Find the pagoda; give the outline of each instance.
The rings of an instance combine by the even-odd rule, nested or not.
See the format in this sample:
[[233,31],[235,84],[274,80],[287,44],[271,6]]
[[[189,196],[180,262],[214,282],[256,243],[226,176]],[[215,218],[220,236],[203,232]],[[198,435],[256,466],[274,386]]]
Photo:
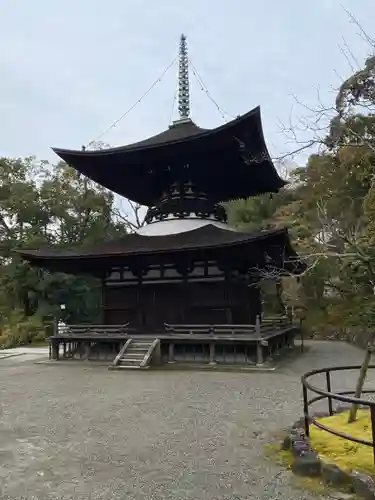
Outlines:
[[[259,347],[271,345],[260,332],[262,314],[259,281],[264,271],[277,269],[280,275],[301,272],[302,266],[291,245],[286,229],[266,230],[254,233],[240,232],[227,224],[227,214],[221,202],[254,196],[264,193],[277,193],[285,184],[276,171],[265,144],[259,107],[211,131],[197,126],[190,117],[188,62],[186,40],[182,35],[180,45],[179,68],[179,118],[162,133],[129,145],[97,151],[54,149],[55,153],[71,167],[106,188],[130,200],[148,207],[145,225],[136,232],[111,241],[104,241],[89,247],[65,249],[50,248],[22,251],[22,256],[32,265],[58,272],[94,275],[102,281],[102,321],[98,331],[72,328],[61,341],[71,343],[70,334],[81,345],[88,338],[91,346],[113,341],[117,364],[126,351],[125,340],[138,339],[134,345],[141,345],[140,337],[150,342],[148,353],[158,346],[159,359],[176,360],[178,351],[184,360],[192,358],[214,362],[237,350],[243,363],[254,359],[247,349],[253,345],[259,365]],[[273,337],[273,348],[283,342],[289,346],[294,327],[284,325]],[[55,343],[54,357],[58,357],[58,348],[59,342]]]

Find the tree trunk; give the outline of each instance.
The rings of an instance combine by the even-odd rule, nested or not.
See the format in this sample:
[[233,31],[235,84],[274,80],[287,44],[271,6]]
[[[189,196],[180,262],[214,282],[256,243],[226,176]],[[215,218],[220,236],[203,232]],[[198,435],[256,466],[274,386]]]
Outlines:
[[[371,338],[367,346],[365,357],[363,361],[357,382],[355,394],[355,398],[360,398],[362,393],[370,363],[373,350],[373,335],[371,335]],[[357,417],[357,413],[359,408],[358,404],[353,403],[349,414],[348,423],[351,423],[355,421]]]

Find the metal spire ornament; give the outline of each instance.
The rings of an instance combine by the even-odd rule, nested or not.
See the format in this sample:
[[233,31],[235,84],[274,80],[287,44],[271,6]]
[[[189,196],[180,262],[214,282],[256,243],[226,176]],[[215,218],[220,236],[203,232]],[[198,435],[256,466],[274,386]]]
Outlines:
[[188,52],[186,36],[182,33],[180,38],[179,53],[179,64],[178,87],[178,108],[179,112],[180,120],[185,120],[189,119],[190,113],[190,105],[189,82]]

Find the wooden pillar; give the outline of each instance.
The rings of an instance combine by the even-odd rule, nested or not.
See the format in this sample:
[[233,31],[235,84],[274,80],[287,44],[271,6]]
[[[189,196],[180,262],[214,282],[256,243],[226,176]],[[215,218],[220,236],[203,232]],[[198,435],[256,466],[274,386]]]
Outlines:
[[176,362],[175,361],[174,358],[174,345],[175,344],[171,343],[169,345],[169,361],[167,362],[172,363]]
[[255,323],[255,327],[256,335],[259,337],[261,333],[261,319],[259,315],[256,315]]
[[88,361],[90,357],[91,351],[91,342],[90,342],[85,346],[84,347],[84,352],[83,356],[84,360]]
[[59,358],[59,341],[57,338],[59,334],[58,321],[57,317],[56,319],[55,317],[53,324],[53,336],[51,340],[50,341],[50,355],[51,359],[58,360]]
[[209,364],[211,365],[215,365],[216,363],[215,356],[215,352],[216,344],[215,342],[211,342],[210,345],[210,359]]
[[285,333],[285,345],[286,349],[292,349],[294,346],[294,334],[290,331],[289,331]]
[[252,287],[251,299],[252,303],[252,316],[257,318],[257,317],[261,318],[262,316],[262,293],[261,288],[258,281],[252,283],[251,287]]
[[273,361],[273,346],[272,342],[269,342],[268,351],[268,357],[269,361]]
[[144,328],[143,321],[143,313],[142,294],[142,279],[139,279],[139,280],[136,286],[137,300],[137,308],[138,324],[140,328]]
[[288,337],[288,346],[290,349],[294,349],[295,345],[295,331],[291,331],[287,333]]
[[100,316],[100,321],[102,324],[106,324],[105,304],[105,278],[102,278],[101,281],[101,297]]
[[51,349],[52,359],[55,360],[59,360],[59,340],[57,339],[52,339],[51,342]]
[[261,329],[260,316],[258,315],[257,314],[256,319],[255,326],[256,336],[258,340],[257,343],[257,366],[259,366],[263,365],[264,360],[263,359],[263,346],[262,348],[260,337],[261,333]]
[[232,281],[230,273],[229,274],[226,270],[225,273],[225,290],[226,312],[226,320],[227,324],[233,324],[233,319],[232,308],[233,304],[232,297]]
[[189,323],[189,320],[187,319],[186,308],[189,297],[188,292],[188,281],[187,276],[185,273],[183,276],[182,290],[180,308],[180,313],[181,321],[184,325],[184,323]]
[[263,349],[260,341],[258,341],[257,344],[257,366],[262,366],[264,361],[263,358]]

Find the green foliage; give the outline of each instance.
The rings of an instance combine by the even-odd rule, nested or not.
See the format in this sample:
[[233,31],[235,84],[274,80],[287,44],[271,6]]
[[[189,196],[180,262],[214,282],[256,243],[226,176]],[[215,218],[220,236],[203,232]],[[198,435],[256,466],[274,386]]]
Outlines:
[[[307,322],[314,326],[327,327],[373,329],[375,323],[375,55],[365,62],[363,69],[350,76],[339,89],[336,100],[336,115],[331,122],[319,153],[311,155],[305,167],[299,167],[290,172],[291,183],[275,196],[264,195],[245,200],[235,200],[225,204],[230,223],[245,231],[253,231],[287,226],[295,248],[307,263],[307,270],[298,284],[293,278],[280,278],[275,284],[264,278],[262,285],[266,296],[264,307],[273,313],[284,304],[299,314],[307,311]],[[66,304],[66,321],[95,321],[100,311],[100,284],[94,279],[49,273],[29,266],[15,255],[14,250],[22,248],[37,248],[45,244],[61,246],[92,244],[106,238],[126,233],[127,223],[115,215],[113,194],[85,178],[79,179],[74,170],[61,163],[55,166],[31,158],[15,159],[0,158],[0,346],[20,344],[44,335],[43,324],[60,314],[59,304]]]
[[34,341],[41,341],[45,339],[47,335],[48,327],[43,321],[42,317],[36,314],[32,316],[26,317],[21,309],[17,309],[10,312],[7,316],[3,317],[0,327],[0,348],[9,348],[28,344]]
[[78,179],[76,172],[62,163],[52,166],[44,162],[37,162],[34,158],[14,159],[0,158],[0,341],[0,346],[19,345],[44,335],[43,324],[60,314],[60,303],[66,304],[66,321],[96,321],[100,310],[100,283],[92,278],[69,276],[59,273],[54,274],[31,267],[17,256],[14,251],[23,248],[36,248],[48,244],[52,244],[62,247],[72,245],[91,244],[126,232],[124,225],[119,223],[114,215],[114,199],[112,193],[85,178]]
[[313,317],[320,327],[372,329],[375,325],[375,107],[375,55],[366,60],[364,68],[353,75],[344,82],[339,90],[336,101],[337,114],[332,121],[322,145],[320,153],[311,155],[305,167],[295,169],[292,173],[292,184],[272,199],[266,196],[243,201],[237,201],[227,204],[230,220],[241,229],[252,230],[283,226],[288,227],[295,248],[304,259],[308,267],[298,287],[294,280],[282,280],[282,297],[285,304],[308,311],[308,322]]

